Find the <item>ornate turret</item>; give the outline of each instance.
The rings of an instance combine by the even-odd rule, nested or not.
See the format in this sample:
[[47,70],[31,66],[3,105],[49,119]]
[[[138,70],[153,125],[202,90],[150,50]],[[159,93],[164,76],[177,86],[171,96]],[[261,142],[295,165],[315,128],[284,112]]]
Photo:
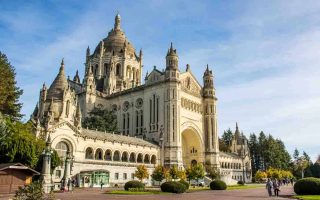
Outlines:
[[92,67],[90,66],[89,65],[88,72],[85,77],[84,80],[84,87],[85,91],[91,92],[94,93],[96,89],[95,79],[92,71]]
[[73,79],[74,82],[79,83],[80,83],[80,78],[78,73],[78,69],[76,72],[76,74]]
[[166,58],[166,69],[178,69],[178,58],[179,60],[176,49],[173,49],[173,46],[171,41],[171,45],[169,49],[168,50]]
[[62,100],[64,91],[68,86],[68,84],[66,76],[64,70],[64,59],[62,59],[61,64],[58,75],[57,75],[55,79],[51,85],[48,91],[47,98],[47,99]]
[[211,97],[211,98],[215,97],[215,91],[213,83],[213,74],[211,70],[209,70],[209,66],[207,65],[206,69],[203,76],[203,85],[204,83],[203,92],[203,97]]

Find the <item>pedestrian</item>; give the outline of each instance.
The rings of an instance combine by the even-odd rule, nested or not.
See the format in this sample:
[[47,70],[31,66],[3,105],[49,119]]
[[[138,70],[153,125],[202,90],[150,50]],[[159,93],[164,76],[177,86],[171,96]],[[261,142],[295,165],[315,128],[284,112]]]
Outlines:
[[273,184],[271,180],[269,179],[268,179],[266,184],[266,188],[268,192],[270,198],[272,195],[272,190]]
[[279,182],[276,178],[273,182],[273,187],[275,196],[278,197],[279,196],[280,186]]
[[101,191],[102,189],[104,184],[101,180],[100,184],[101,186]]

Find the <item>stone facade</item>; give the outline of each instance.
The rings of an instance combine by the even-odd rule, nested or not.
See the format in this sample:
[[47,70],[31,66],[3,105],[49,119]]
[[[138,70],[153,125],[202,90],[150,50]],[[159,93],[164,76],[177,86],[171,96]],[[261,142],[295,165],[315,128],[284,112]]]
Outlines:
[[[165,166],[176,165],[182,169],[194,163],[202,163],[207,167],[223,168],[226,159],[231,159],[230,163],[243,163],[239,151],[228,154],[219,152],[217,125],[217,99],[215,93],[213,72],[207,66],[203,76],[203,87],[196,79],[191,71],[191,67],[187,65],[185,71],[180,71],[178,53],[172,44],[167,51],[165,69],[159,70],[155,67],[145,78],[142,84],[142,66],[143,55],[141,49],[138,55],[121,28],[121,19],[117,14],[114,27],[109,33],[97,46],[92,54],[88,46],[85,61],[85,75],[81,84],[78,71],[72,81],[66,78],[64,70],[64,61],[62,60],[59,72],[49,89],[44,85],[40,91],[39,101],[33,114],[32,119],[37,128],[36,135],[45,139],[50,135],[52,142],[51,147],[57,150],[60,156],[65,159],[70,158],[70,167],[66,163],[55,170],[53,180],[57,182],[71,178],[76,179],[79,186],[97,186],[102,181],[106,186],[121,184],[131,179],[137,165],[144,163],[152,173],[155,165],[161,164]],[[96,105],[114,111],[117,117],[119,133],[108,133],[91,130],[81,126],[81,121]],[[226,173],[232,180],[232,175]],[[231,171],[237,171],[230,167]],[[151,184],[150,178],[147,182]],[[70,172],[65,171],[70,168]]]

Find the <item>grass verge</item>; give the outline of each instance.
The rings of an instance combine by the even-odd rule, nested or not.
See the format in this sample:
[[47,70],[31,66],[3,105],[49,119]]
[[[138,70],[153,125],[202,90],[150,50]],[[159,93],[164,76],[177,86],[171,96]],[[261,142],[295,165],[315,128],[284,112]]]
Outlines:
[[229,186],[228,185],[227,190],[235,190],[246,189],[261,188],[266,187],[263,185],[231,185],[233,186]]
[[319,200],[320,199],[320,195],[298,195],[296,196],[292,196],[295,198],[303,200]]

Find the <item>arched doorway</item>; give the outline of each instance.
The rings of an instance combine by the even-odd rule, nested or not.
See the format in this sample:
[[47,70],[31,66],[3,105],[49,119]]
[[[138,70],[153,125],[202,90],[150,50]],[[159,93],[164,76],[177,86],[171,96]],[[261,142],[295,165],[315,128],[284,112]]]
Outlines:
[[199,135],[194,129],[190,128],[188,128],[182,132],[182,154],[183,164],[185,168],[191,165],[192,165],[199,163],[203,163],[204,159],[203,148],[200,136]]

